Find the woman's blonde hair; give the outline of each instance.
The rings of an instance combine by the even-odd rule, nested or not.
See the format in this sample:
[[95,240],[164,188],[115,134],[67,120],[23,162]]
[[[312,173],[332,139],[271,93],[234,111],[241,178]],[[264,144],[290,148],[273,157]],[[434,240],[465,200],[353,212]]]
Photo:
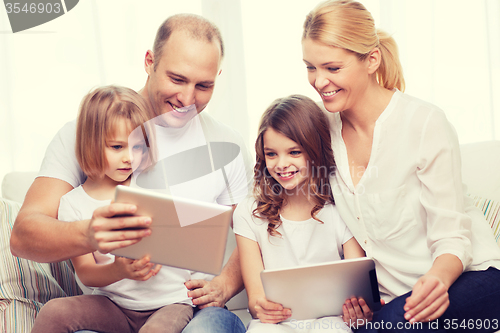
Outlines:
[[83,99],[80,106],[77,121],[76,144],[75,151],[78,162],[83,172],[91,179],[99,179],[103,177],[107,164],[105,155],[106,139],[113,135],[119,120],[124,119],[129,121],[129,132],[141,126],[147,148],[144,152],[147,162],[144,157],[141,165],[155,163],[156,150],[154,142],[154,129],[148,121],[153,118],[153,114],[144,99],[136,92],[128,88],[111,85],[97,88],[88,93]]
[[360,60],[364,60],[374,48],[379,48],[381,52],[381,63],[376,73],[377,79],[381,86],[391,90],[395,88],[403,92],[405,88],[405,84],[402,67],[400,63],[396,41],[390,35],[383,31],[375,28],[374,19],[368,10],[360,2],[349,0],[328,0],[321,3],[307,15],[303,29],[303,39],[307,38],[325,45],[342,48],[357,54]]

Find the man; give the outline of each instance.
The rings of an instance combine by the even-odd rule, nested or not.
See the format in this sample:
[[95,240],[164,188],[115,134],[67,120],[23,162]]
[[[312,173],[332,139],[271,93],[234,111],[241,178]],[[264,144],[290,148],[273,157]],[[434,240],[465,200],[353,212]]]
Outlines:
[[[140,93],[148,102],[165,133],[158,135],[159,144],[171,148],[167,155],[175,154],[177,149],[185,149],[212,141],[241,141],[234,131],[216,121],[206,114],[200,114],[211,99],[224,53],[223,43],[218,29],[204,18],[193,15],[181,14],[169,18],[159,27],[152,52],[148,50],[145,57],[145,68],[149,78]],[[137,208],[132,205],[113,203],[95,210],[92,219],[70,223],[61,222],[56,219],[60,197],[85,181],[85,176],[80,169],[74,155],[75,123],[70,123],[63,127],[48,147],[39,175],[29,189],[12,231],[11,250],[14,255],[42,262],[55,262],[98,250],[104,253],[136,243],[151,233],[150,229],[124,231],[119,229],[149,226],[151,218],[142,216],[114,217],[134,213]],[[246,329],[236,316],[221,307],[243,287],[239,265],[239,256],[236,248],[221,274],[210,281],[194,280],[186,282],[188,293],[200,310],[183,332],[238,332]],[[246,196],[250,168],[244,168],[250,164],[244,146],[241,142],[240,164],[236,163],[225,173],[213,173],[195,181],[205,183],[205,189],[200,191],[195,183],[170,188],[174,193],[202,200],[234,205]]]

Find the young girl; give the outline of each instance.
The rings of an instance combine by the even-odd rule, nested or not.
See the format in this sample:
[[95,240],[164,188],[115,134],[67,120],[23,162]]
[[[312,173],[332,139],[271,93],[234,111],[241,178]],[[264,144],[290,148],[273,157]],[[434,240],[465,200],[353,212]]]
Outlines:
[[[36,319],[32,332],[73,332],[85,329],[101,332],[181,332],[184,327],[192,318],[193,310],[184,283],[192,278],[189,271],[156,265],[150,263],[148,256],[137,261],[96,252],[71,259],[85,295],[51,300],[42,309]],[[62,221],[78,221],[91,218],[94,210],[110,203],[117,185],[129,185],[132,173],[144,168],[155,161],[154,131],[147,123],[152,117],[148,107],[140,95],[128,88],[109,86],[93,90],[82,100],[77,123],[76,156],[83,171],[88,177],[84,184],[76,188],[61,198],[58,217]]]
[[[243,280],[249,297],[249,309],[254,319],[250,322],[248,330],[252,332],[272,332],[297,331],[297,327],[314,327],[314,319],[307,325],[298,325],[283,321],[291,317],[294,309],[284,309],[282,305],[266,300],[259,273],[265,268],[272,269],[296,266],[364,256],[363,251],[339,216],[335,206],[329,180],[335,169],[335,164],[331,147],[328,121],[318,106],[309,98],[297,94],[274,101],[262,117],[255,146],[257,159],[254,171],[254,196],[239,204],[234,215],[234,225],[240,257]],[[349,330],[340,317],[329,317],[329,330],[321,330],[345,332]]]

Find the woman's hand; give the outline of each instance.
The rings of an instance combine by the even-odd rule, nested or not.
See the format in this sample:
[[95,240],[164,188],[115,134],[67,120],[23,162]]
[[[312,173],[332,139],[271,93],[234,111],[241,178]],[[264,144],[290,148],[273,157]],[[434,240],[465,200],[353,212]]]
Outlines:
[[442,280],[437,276],[429,274],[426,274],[419,279],[413,288],[411,296],[406,299],[406,303],[404,307],[405,312],[405,319],[411,323],[429,321],[435,320],[441,316],[449,306],[448,288]]
[[291,309],[285,308],[280,304],[269,301],[266,298],[262,297],[257,299],[254,307],[256,314],[257,318],[263,323],[270,323],[275,324],[283,321],[291,317]]
[[113,264],[118,272],[118,274],[124,278],[140,281],[145,281],[154,276],[158,273],[161,268],[161,265],[155,264],[150,262],[150,257],[146,256],[138,260],[134,260],[122,257],[116,256]]
[[[373,320],[373,311],[369,307],[364,299],[360,298],[352,297],[351,299],[347,299],[343,306],[343,314],[342,318],[346,325],[350,328],[357,328],[366,324],[366,322]],[[382,306],[386,304],[382,299],[381,302]]]

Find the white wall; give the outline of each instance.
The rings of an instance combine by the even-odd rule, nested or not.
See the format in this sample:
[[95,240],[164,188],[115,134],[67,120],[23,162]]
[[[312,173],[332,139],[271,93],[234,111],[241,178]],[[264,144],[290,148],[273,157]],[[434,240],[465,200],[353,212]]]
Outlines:
[[[298,92],[318,100],[316,94],[308,84],[302,58],[300,41],[303,21],[307,13],[317,4],[317,0],[86,0],[81,0],[75,8],[63,16],[45,24],[20,33],[11,34],[6,11],[0,9],[0,178],[9,171],[38,170],[46,147],[59,128],[65,123],[75,118],[81,98],[94,86],[108,84],[120,84],[139,90],[147,79],[142,63],[146,50],[151,47],[157,28],[166,17],[179,12],[191,12],[204,15],[218,24],[226,41],[227,53],[212,101],[207,111],[240,131],[252,148],[260,115],[275,98]],[[377,25],[393,34],[400,47],[408,93],[441,106],[457,130],[461,143],[500,139],[500,0],[462,0],[361,0],[373,14]]]

